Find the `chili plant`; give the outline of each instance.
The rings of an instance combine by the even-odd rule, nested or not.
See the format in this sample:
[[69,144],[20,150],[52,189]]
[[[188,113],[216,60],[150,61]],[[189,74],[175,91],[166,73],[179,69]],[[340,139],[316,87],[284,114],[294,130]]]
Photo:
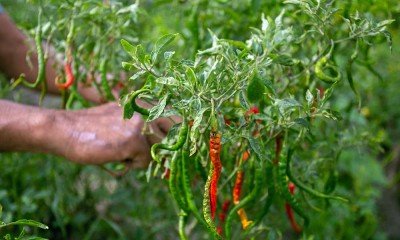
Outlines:
[[[141,88],[122,97],[120,102],[124,107],[124,118],[130,118],[136,110],[149,122],[161,117],[181,116],[182,122],[172,129],[163,143],[153,146],[152,153],[155,162],[149,166],[149,172],[158,177],[161,167],[171,168],[170,179],[178,183],[170,183],[170,190],[180,211],[180,235],[182,239],[187,238],[183,229],[188,217],[192,215],[205,227],[213,238],[232,238],[232,225],[236,225],[239,213],[243,226],[242,236],[258,234],[257,226],[268,213],[272,204],[278,203],[291,209],[304,220],[294,229],[305,237],[313,234],[308,227],[312,220],[307,213],[308,208],[312,209],[327,208],[333,200],[347,205],[351,196],[341,196],[340,192],[334,192],[336,179],[331,172],[313,173],[314,177],[310,178],[301,170],[306,164],[322,166],[324,162],[316,162],[309,155],[318,144],[313,133],[317,131],[324,132],[322,123],[342,120],[340,113],[331,108],[330,103],[338,86],[347,79],[353,92],[359,96],[353,83],[351,66],[361,49],[378,35],[384,35],[391,44],[391,36],[384,28],[393,20],[375,22],[359,14],[343,16],[340,10],[332,7],[331,3],[307,1],[287,0],[281,12],[275,19],[265,15],[261,16],[262,23],[260,28],[253,28],[251,37],[246,40],[221,39],[210,30],[212,41],[211,47],[198,51],[193,59],[183,60],[167,47],[179,34],[167,34],[158,40],[151,51],[147,52],[142,45],[133,45],[125,40],[121,41],[122,46],[132,59],[121,64],[126,70],[135,72],[131,80],[143,79],[144,83]],[[223,187],[235,184],[234,175],[243,173],[250,174],[244,197],[228,211],[223,233],[216,228],[215,214],[224,199],[231,193]],[[196,171],[204,180],[204,194],[194,197],[188,182],[192,181],[185,172],[189,166],[195,169],[196,160],[200,162],[201,170]],[[334,141],[327,148],[337,156],[342,151]],[[289,179],[302,194],[302,198],[288,190]],[[135,104],[138,98],[152,105],[148,110]],[[247,166],[243,167],[243,154],[250,150]],[[204,221],[200,216],[200,202],[196,200],[202,196]],[[254,214],[254,206],[264,206],[259,215]],[[252,106],[260,110],[258,114],[248,114]],[[335,172],[335,159],[329,159],[333,167],[329,170]],[[345,48],[354,50],[350,55],[342,53]],[[322,184],[327,173],[330,177],[325,181],[325,191]],[[244,208],[250,212],[244,220]],[[168,151],[154,151],[161,146]],[[348,58],[347,64],[343,65],[343,56]],[[186,131],[188,121],[192,122],[190,129]],[[180,177],[184,188],[178,186]],[[181,129],[179,134],[175,133],[179,125]],[[181,169],[175,169],[182,162]],[[294,20],[293,15],[300,16]],[[207,171],[209,176],[204,178]]]
[[[361,137],[357,135],[352,139],[347,138],[346,129],[336,129],[343,115],[335,109],[334,102],[348,85],[358,102],[357,107],[362,107],[361,97],[354,74],[354,64],[365,66],[371,74],[376,74],[368,58],[372,44],[384,36],[391,46],[391,34],[385,29],[393,20],[377,21],[358,12],[351,12],[352,1],[337,3],[325,1],[298,0],[276,1],[249,1],[244,4],[240,1],[150,1],[144,5],[174,6],[185,21],[175,23],[182,31],[164,35],[148,47],[140,37],[159,36],[167,29],[164,25],[150,32],[151,24],[147,24],[139,1],[129,5],[114,1],[49,1],[36,1],[41,9],[37,24],[30,33],[35,39],[41,73],[50,51],[46,46],[53,45],[56,52],[63,53],[56,84],[64,94],[64,107],[71,108],[77,99],[84,107],[89,105],[77,91],[78,84],[95,87],[106,102],[115,99],[112,90],[122,84],[120,104],[124,109],[124,118],[129,119],[138,111],[148,123],[160,117],[180,117],[165,139],[151,148],[152,161],[147,172],[147,179],[169,176],[167,184],[174,202],[179,236],[183,239],[190,238],[194,223],[205,229],[204,238],[265,237],[286,230],[281,226],[293,227],[294,233],[305,238],[314,236],[317,224],[312,216],[318,215],[332,207],[343,209],[355,200],[339,186],[346,176],[338,174],[338,161],[347,148],[356,145]],[[124,69],[132,74],[128,81],[120,82],[121,64]],[[42,74],[38,78],[31,88],[42,84],[43,97],[46,90]],[[139,99],[147,102],[152,108],[142,108],[135,102]],[[240,24],[233,24],[243,19],[240,14],[247,16]],[[14,84],[25,83],[22,77]],[[150,13],[156,11],[147,6]],[[230,200],[234,204],[222,204]],[[251,35],[246,30],[251,27]],[[139,29],[146,29],[143,34]]]

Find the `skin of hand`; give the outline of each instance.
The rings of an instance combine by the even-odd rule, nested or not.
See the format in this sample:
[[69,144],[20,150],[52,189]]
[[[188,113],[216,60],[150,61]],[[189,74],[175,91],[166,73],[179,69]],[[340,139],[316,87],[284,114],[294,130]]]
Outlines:
[[[148,123],[146,127],[141,115],[135,113],[131,120],[122,120],[122,108],[116,103],[110,103],[88,109],[72,111],[66,111],[40,108],[22,105],[0,99],[0,133],[0,151],[23,151],[48,153],[61,156],[71,161],[83,164],[100,164],[117,161],[131,160],[130,168],[141,168],[146,167],[151,159],[150,150],[151,145],[161,140],[173,123],[168,118],[161,119]],[[146,134],[141,133],[146,128]]]

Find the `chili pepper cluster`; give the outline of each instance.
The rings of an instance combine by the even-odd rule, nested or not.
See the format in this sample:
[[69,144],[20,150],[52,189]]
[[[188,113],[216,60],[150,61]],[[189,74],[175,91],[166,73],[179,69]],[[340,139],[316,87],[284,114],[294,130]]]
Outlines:
[[[185,227],[191,215],[205,228],[214,239],[231,239],[233,227],[237,234],[239,223],[242,235],[251,234],[252,230],[261,223],[270,210],[274,202],[281,202],[277,209],[285,209],[289,224],[296,233],[306,235],[310,219],[302,203],[299,202],[299,197],[295,192],[295,187],[316,198],[346,201],[346,199],[314,190],[296,178],[291,169],[291,162],[296,149],[285,141],[289,134],[283,131],[269,132],[264,131],[262,127],[264,122],[255,117],[262,112],[255,106],[245,112],[246,123],[253,138],[270,142],[272,147],[270,160],[261,161],[250,141],[243,140],[236,144],[226,145],[222,143],[224,127],[236,123],[225,116],[220,118],[213,109],[210,114],[208,128],[204,130],[210,134],[207,139],[205,133],[196,144],[203,146],[194,154],[190,155],[190,136],[194,123],[185,111],[182,115],[182,122],[174,144],[160,143],[154,144],[151,149],[151,154],[157,165],[155,173],[164,165],[169,174],[168,181],[169,190],[179,211],[179,233],[182,239],[186,239]],[[135,101],[143,93],[150,93],[150,89],[142,89],[133,93],[129,98],[126,108],[131,108],[145,116],[149,116],[149,110],[138,106]],[[162,161],[158,149],[171,151],[171,155]],[[197,177],[203,178],[204,184],[202,195],[192,186],[203,182]],[[302,218],[302,222],[296,221],[295,214]],[[202,196],[202,208],[200,208],[199,200]],[[224,182],[221,190],[221,178]],[[219,213],[219,219],[214,218]],[[208,168],[208,175],[204,170]],[[253,210],[256,203],[257,210]],[[204,142],[208,140],[208,146]]]

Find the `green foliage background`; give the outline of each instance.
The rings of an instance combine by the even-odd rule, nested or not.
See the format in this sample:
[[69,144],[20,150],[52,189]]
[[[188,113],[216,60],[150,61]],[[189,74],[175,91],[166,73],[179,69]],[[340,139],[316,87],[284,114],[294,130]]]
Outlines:
[[[334,5],[349,14],[358,11],[379,20],[396,19],[388,28],[393,37],[393,51],[391,55],[383,37],[374,42],[367,61],[371,61],[372,71],[360,63],[353,65],[355,83],[362,100],[362,109],[358,111],[356,97],[349,87],[347,81],[342,81],[335,94],[332,108],[341,113],[343,118],[337,125],[324,127],[332,128],[328,135],[318,136],[323,144],[324,138],[333,139],[340,138],[352,147],[346,148],[339,157],[337,169],[340,179],[336,190],[353,199],[348,205],[331,201],[331,208],[320,212],[311,212],[314,239],[395,239],[400,236],[400,232],[388,232],[386,227],[388,215],[377,204],[378,199],[385,199],[386,188],[398,189],[399,174],[385,176],[385,167],[399,168],[400,111],[398,107],[400,84],[398,80],[399,72],[399,28],[400,2],[393,0],[335,1]],[[34,228],[26,228],[27,234],[54,239],[178,239],[177,214],[169,195],[166,180],[152,179],[150,183],[146,183],[144,171],[132,171],[118,179],[112,178],[96,167],[77,165],[56,157],[39,154],[0,153],[0,204],[4,207],[0,221],[7,222],[24,218],[44,222],[51,230],[41,230]],[[279,14],[283,5],[282,1],[249,0],[245,1],[183,1],[162,0],[156,1],[142,1],[130,33],[124,33],[134,44],[142,43],[147,49],[161,36],[168,33],[180,33],[181,37],[174,47],[175,55],[191,59],[198,50],[209,48],[213,42],[207,30],[211,29],[220,38],[244,40],[251,36],[250,27],[259,27],[261,23],[261,13],[274,17]],[[282,206],[271,210],[264,222],[265,232],[256,239],[275,238],[294,239],[299,238],[291,229]],[[35,28],[38,1],[20,1],[3,0],[2,4],[19,26],[25,29]],[[118,72],[124,54],[118,43],[114,51],[121,55],[109,63],[109,69]],[[198,225],[191,230],[191,239],[208,238]],[[1,81],[0,93],[4,96],[8,91],[7,81]],[[17,237],[22,228],[14,227],[5,229]],[[303,171],[315,171],[315,166],[305,166]],[[99,18],[100,24],[106,24],[108,19]],[[271,222],[280,228],[268,228]],[[123,5],[133,4],[129,1],[121,1]],[[336,135],[337,128],[341,130],[341,136]],[[239,226],[233,233],[240,233]],[[48,1],[55,4],[59,1]]]

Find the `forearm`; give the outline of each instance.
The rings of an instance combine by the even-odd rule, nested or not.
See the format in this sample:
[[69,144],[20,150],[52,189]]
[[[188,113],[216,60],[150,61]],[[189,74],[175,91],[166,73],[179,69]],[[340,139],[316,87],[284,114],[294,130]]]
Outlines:
[[[17,28],[13,22],[7,14],[0,14],[0,71],[4,73],[8,77],[16,79],[23,73],[27,81],[31,82],[35,82],[38,71],[38,65],[35,43]],[[55,76],[55,71],[53,70],[56,65],[53,58],[49,58],[46,67],[46,79],[48,83],[48,91],[54,93],[58,93],[59,91],[56,87],[54,82]],[[27,56],[32,64],[32,68],[28,65]]]
[[57,116],[56,115],[57,110],[52,110],[18,104],[8,101],[0,100],[0,152],[17,151],[25,151],[34,152],[51,153],[55,152],[56,146],[54,145],[57,141],[53,139],[55,136]]

